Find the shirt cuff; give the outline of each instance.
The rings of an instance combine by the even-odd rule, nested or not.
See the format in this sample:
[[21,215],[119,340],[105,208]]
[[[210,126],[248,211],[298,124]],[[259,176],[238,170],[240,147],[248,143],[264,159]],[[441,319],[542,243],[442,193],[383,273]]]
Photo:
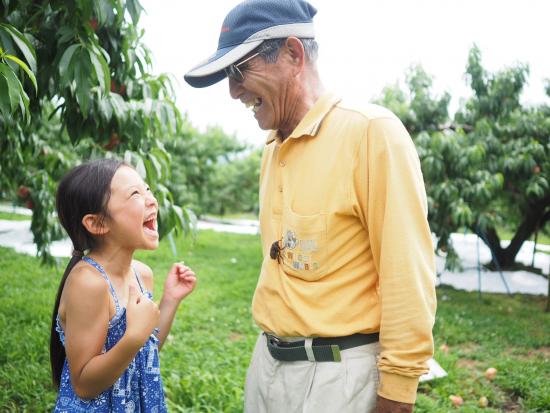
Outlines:
[[414,404],[415,403],[419,379],[418,377],[409,377],[380,371],[380,384],[378,390],[378,395],[387,399],[404,403]]

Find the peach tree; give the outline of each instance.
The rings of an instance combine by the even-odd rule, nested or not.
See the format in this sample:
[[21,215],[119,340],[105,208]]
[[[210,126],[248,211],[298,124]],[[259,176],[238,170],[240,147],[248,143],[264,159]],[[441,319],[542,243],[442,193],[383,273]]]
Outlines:
[[[493,258],[491,264],[503,268],[514,267],[516,256],[523,243],[539,230],[547,231],[550,218],[550,105],[526,106],[521,103],[520,97],[528,77],[528,67],[521,64],[491,74],[482,67],[480,50],[474,46],[470,51],[465,75],[473,92],[452,119],[448,113],[450,95],[435,96],[432,92],[432,78],[420,67],[413,67],[407,75],[408,92],[404,92],[397,86],[385,88],[381,102],[393,109],[404,122],[414,139],[421,161],[428,198],[430,227],[438,238],[437,249],[447,254],[447,267],[453,267],[459,264],[450,236],[465,229],[477,234],[491,250]],[[504,228],[513,232],[511,242],[505,246],[501,244],[499,230]],[[545,92],[550,96],[550,82]]]
[[166,75],[153,76],[150,53],[141,40],[143,33],[138,24],[142,8],[137,0],[93,0],[59,1],[3,0],[0,4],[0,199],[22,202],[33,210],[32,229],[40,256],[49,259],[48,245],[61,234],[54,215],[54,197],[57,181],[70,167],[86,159],[102,157],[116,157],[134,165],[150,184],[159,201],[160,209],[160,231],[162,236],[173,230],[189,230],[192,219],[188,211],[176,205],[166,183],[170,176],[170,156],[163,145],[182,129],[182,117],[175,106],[171,79]]

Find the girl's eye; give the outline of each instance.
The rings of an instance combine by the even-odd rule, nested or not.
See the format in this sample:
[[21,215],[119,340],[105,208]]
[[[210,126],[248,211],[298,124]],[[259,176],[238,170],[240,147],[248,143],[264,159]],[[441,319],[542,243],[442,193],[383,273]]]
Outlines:
[[148,187],[147,186],[146,191],[151,192],[150,187]]
[[140,194],[139,191],[137,191],[137,190],[133,192],[132,195],[133,196],[137,194],[139,195]]

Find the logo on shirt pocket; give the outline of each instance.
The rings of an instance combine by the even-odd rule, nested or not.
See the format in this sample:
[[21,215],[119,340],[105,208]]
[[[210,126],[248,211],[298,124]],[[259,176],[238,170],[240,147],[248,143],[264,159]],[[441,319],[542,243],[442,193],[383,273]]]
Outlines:
[[326,214],[319,214],[307,216],[299,215],[287,208],[283,216],[282,231],[282,263],[284,271],[289,275],[295,276],[308,281],[314,281],[320,279],[326,272],[326,265],[327,245]]

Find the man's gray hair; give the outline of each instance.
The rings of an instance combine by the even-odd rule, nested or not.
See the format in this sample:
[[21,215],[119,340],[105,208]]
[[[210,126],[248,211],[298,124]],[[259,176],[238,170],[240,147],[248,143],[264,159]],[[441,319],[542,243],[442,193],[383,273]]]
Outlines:
[[[274,63],[277,59],[280,50],[287,38],[280,38],[278,39],[270,39],[263,42],[256,50],[268,63]],[[318,44],[315,39],[307,38],[298,39],[302,42],[304,49],[306,58],[306,62],[311,63],[316,62],[318,55]]]

